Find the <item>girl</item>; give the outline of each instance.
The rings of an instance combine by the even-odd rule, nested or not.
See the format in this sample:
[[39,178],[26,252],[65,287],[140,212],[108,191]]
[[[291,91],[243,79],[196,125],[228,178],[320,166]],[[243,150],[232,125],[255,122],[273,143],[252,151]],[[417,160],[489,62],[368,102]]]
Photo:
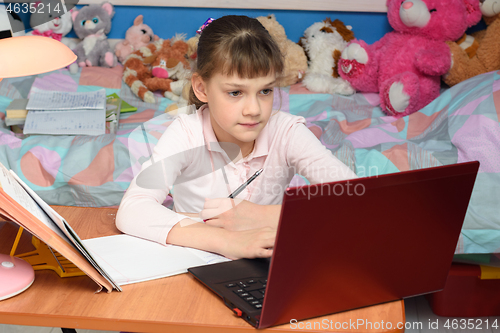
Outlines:
[[[126,233],[158,242],[191,247],[218,253],[230,258],[271,257],[284,191],[295,173],[301,174],[313,184],[353,178],[357,176],[326,149],[305,125],[304,118],[272,110],[274,91],[283,70],[283,58],[277,45],[267,31],[257,20],[243,16],[225,16],[210,23],[202,32],[198,43],[197,66],[191,80],[190,102],[198,108],[195,114],[181,115],[169,126],[155,147],[150,161],[144,163],[141,172],[146,172],[153,162],[164,161],[161,174],[147,175],[165,185],[158,188],[144,188],[134,179],[121,202],[116,219],[117,228]],[[262,167],[264,172],[233,200],[226,197]],[[175,184],[173,211],[161,205]],[[198,213],[206,223],[196,223],[197,215],[178,212]]]

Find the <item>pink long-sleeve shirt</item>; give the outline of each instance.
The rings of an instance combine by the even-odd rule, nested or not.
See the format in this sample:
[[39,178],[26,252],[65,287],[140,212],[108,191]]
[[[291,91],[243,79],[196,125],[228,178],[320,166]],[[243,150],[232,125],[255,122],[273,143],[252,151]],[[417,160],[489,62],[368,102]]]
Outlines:
[[[267,124],[256,139],[253,151],[247,156],[238,160],[234,163],[218,143],[211,124],[208,107],[205,105],[192,115],[181,115],[168,127],[153,150],[152,158],[143,164],[141,171],[132,181],[121,202],[116,219],[117,228],[125,233],[165,244],[168,233],[174,225],[186,217],[175,212],[198,213],[203,209],[205,198],[225,198],[262,167],[265,171],[236,197],[258,204],[265,205],[281,204],[284,192],[296,172],[303,176],[312,184],[355,178],[356,174],[329,151],[321,143],[305,125],[305,118],[281,112],[272,115]],[[169,193],[173,193],[174,205],[173,211],[162,205]]]

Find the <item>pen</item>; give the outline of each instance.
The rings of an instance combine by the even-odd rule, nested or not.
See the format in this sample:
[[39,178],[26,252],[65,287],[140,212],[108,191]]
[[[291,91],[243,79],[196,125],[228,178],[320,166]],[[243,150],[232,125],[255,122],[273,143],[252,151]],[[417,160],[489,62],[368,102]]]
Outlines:
[[232,193],[227,197],[233,199],[235,197],[242,191],[256,178],[262,173],[263,169],[262,168],[257,171],[244,183],[240,186]]
[[[261,168],[252,175],[246,182],[241,185],[232,193],[227,197],[233,199],[236,196],[242,191],[256,178],[263,172],[263,169]],[[204,219],[203,222],[205,222],[209,219]]]

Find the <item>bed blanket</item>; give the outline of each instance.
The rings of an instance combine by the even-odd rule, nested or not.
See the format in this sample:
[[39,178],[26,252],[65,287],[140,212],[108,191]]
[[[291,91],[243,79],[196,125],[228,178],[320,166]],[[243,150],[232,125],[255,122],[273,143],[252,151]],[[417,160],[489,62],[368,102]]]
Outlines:
[[[144,138],[129,135],[144,122],[155,128],[149,132],[150,149],[175,117],[164,114],[165,108],[173,102],[160,96],[155,104],[144,103],[132,94],[129,87],[121,81],[122,67],[110,69],[95,67],[85,69],[73,76],[66,69],[30,77],[6,79],[0,82],[0,162],[13,170],[49,204],[100,207],[118,205],[141,161],[129,154],[130,147],[145,145]],[[376,94],[358,94],[347,96],[311,93],[299,84],[279,90],[279,98],[275,98],[275,108],[304,117],[310,130],[320,139],[323,144],[361,176],[371,176],[479,159],[481,165],[456,253],[500,253],[500,212],[497,205],[500,194],[500,72],[492,72],[470,79],[442,92],[440,97],[417,113],[398,119],[385,115],[378,106],[379,100]],[[116,93],[129,103],[138,107],[138,111],[121,115],[118,133],[98,136],[31,136],[24,138],[11,132],[4,122],[6,106],[15,98],[26,98],[32,86],[47,90],[70,91],[94,91],[104,87],[107,94]],[[296,176],[293,181],[296,186],[308,182]],[[390,217],[390,208],[381,207]]]

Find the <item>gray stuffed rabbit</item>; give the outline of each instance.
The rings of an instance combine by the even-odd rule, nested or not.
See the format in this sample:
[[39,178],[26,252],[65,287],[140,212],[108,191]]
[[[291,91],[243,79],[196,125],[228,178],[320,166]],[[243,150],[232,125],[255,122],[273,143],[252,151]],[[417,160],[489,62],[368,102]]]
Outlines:
[[70,73],[76,73],[79,67],[88,67],[92,66],[113,67],[117,65],[117,59],[113,51],[110,46],[106,35],[111,31],[111,20],[114,14],[114,6],[110,3],[106,1],[99,4],[91,4],[80,9],[79,11],[73,10],[72,14],[73,24],[73,28],[77,36],[82,40],[73,50],[77,57],[77,62],[70,66]]

